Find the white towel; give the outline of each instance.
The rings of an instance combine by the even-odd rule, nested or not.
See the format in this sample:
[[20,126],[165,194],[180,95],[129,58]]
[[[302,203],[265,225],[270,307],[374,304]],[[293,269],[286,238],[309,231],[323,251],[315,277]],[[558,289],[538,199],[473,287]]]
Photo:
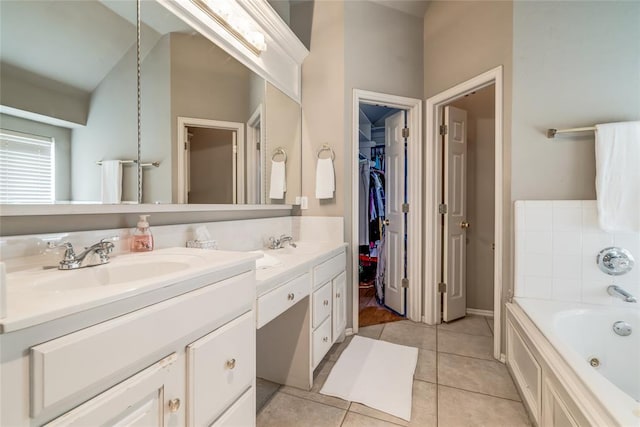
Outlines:
[[121,203],[122,191],[122,163],[118,160],[103,160],[101,170],[101,198],[103,203],[110,204],[116,204]]
[[640,121],[596,125],[596,188],[599,222],[602,229],[608,231],[640,231]]
[[334,197],[335,185],[335,180],[333,160],[330,158],[321,159],[319,158],[317,162],[316,177],[316,199],[330,199]]
[[283,199],[286,191],[286,177],[285,162],[280,160],[280,162],[272,160],[271,165],[270,189],[270,193],[269,197],[272,199]]

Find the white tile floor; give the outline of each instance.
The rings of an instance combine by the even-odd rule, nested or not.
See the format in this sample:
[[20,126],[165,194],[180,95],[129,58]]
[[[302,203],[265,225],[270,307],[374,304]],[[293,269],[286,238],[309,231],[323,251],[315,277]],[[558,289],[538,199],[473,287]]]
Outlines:
[[468,316],[463,319],[436,327],[404,321],[372,326],[360,329],[359,335],[420,348],[419,357],[414,379],[411,423],[357,403],[318,394],[335,362],[350,340],[334,345],[316,371],[313,390],[305,391],[258,380],[258,427],[285,427],[289,426],[312,427],[353,427],[426,426],[453,427],[477,426],[506,427],[530,426],[530,421],[506,367],[492,358],[492,331],[489,319],[478,316]]

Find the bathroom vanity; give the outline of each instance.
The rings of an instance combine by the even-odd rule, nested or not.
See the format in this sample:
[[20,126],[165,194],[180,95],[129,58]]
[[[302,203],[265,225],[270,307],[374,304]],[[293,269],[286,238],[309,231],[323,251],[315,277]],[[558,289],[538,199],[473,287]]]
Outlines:
[[334,342],[343,340],[345,335],[347,294],[346,285],[346,244],[323,242],[298,242],[298,248],[288,248],[273,252],[275,257],[282,260],[282,265],[256,271],[257,289],[257,376],[275,382],[308,390],[313,386],[313,372]]
[[[115,258],[110,264],[73,271],[33,270],[8,274],[8,316],[1,321],[0,350],[1,403],[0,424],[9,426],[28,425],[181,425],[252,425],[255,421],[255,295],[254,254],[179,248],[172,248],[145,254],[125,255]],[[94,286],[89,276],[118,278],[117,272],[126,269],[129,277],[136,274],[137,266],[146,271],[146,277]],[[149,278],[151,266],[165,263],[168,257],[182,267]],[[87,285],[64,288],[63,283],[74,283],[76,272]],[[67,275],[63,281],[55,282],[62,274]]]

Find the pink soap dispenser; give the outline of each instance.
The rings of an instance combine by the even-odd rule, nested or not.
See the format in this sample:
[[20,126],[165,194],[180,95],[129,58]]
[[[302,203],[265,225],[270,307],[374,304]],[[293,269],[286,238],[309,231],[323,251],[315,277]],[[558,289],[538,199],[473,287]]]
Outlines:
[[150,230],[147,218],[151,215],[140,215],[138,223],[130,242],[130,248],[131,252],[141,252],[152,251],[154,246],[152,234]]

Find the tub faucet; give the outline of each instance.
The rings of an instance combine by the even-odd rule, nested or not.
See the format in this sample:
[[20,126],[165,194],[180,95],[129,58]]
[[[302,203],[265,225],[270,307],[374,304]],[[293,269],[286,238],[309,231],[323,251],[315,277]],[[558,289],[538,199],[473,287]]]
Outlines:
[[607,289],[608,294],[612,296],[620,298],[626,302],[632,303],[636,303],[637,301],[636,297],[635,297],[620,287],[616,285],[610,285]]
[[269,239],[269,249],[280,249],[284,248],[284,244],[287,243],[291,246],[295,248],[297,246],[296,245],[293,240],[293,237],[286,235],[282,234],[279,238],[271,237]]
[[[97,243],[88,247],[82,252],[76,256],[73,246],[70,242],[64,242],[60,244],[48,243],[48,248],[53,248],[60,247],[65,249],[63,260],[58,264],[58,269],[63,270],[71,270],[98,265],[107,264],[110,260],[108,255],[113,251],[114,247],[113,240],[117,240],[117,237],[103,238]],[[87,256],[94,253],[98,256],[98,261],[91,264],[85,265],[84,262]]]

